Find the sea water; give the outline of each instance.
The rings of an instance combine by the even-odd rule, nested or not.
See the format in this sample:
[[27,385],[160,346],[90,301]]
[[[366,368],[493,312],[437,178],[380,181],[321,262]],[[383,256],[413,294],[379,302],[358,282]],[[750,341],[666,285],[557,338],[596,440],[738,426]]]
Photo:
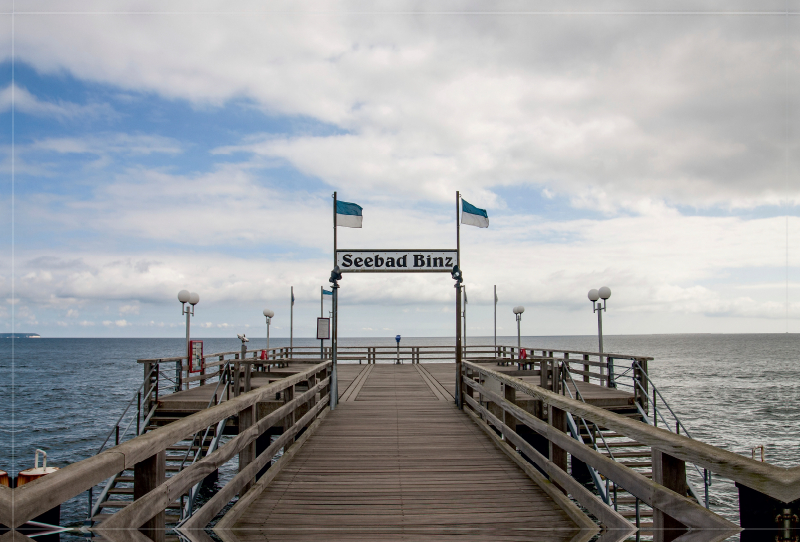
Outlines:
[[[767,462],[786,467],[800,465],[800,334],[684,334],[664,335],[605,336],[605,352],[654,357],[648,368],[652,379],[694,438],[748,457],[754,447],[764,445]],[[0,468],[14,474],[33,466],[35,448],[48,452],[48,466],[62,467],[94,455],[142,381],[143,371],[136,359],[180,356],[185,348],[183,339],[41,339],[0,340]],[[597,351],[596,336],[522,337],[523,346],[536,349]],[[711,509],[731,519],[738,519],[738,499],[732,482],[714,477],[711,490]],[[86,493],[62,504],[62,525],[79,525],[86,516]],[[204,353],[236,351],[241,347],[238,339],[204,339]],[[340,338],[341,346],[395,346],[394,337],[380,338]],[[454,345],[454,338],[402,338],[402,346]],[[493,337],[467,337],[468,345],[493,345]],[[296,338],[294,346],[319,346],[319,340]],[[497,337],[498,345],[517,346],[517,337]],[[288,339],[271,339],[270,347],[288,346]],[[247,345],[251,348],[264,347],[257,339]]]

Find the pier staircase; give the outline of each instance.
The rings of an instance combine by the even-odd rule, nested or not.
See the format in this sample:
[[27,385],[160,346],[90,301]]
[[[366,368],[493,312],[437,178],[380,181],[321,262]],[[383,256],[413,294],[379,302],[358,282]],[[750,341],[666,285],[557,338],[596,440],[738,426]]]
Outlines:
[[[165,453],[165,477],[169,478],[215,451],[220,444],[221,437],[226,434],[236,434],[238,430],[236,417],[232,417],[211,426],[193,435],[191,439],[180,441],[166,448]],[[98,498],[93,502],[90,492],[90,509],[85,521],[86,525],[98,525],[120,510],[130,505],[134,500],[134,469],[126,469],[107,480]],[[211,399],[207,404],[182,406],[156,401],[148,413],[141,406],[141,395],[138,395],[138,411],[134,414],[138,424],[136,437],[184,418],[205,408],[209,408],[224,400],[219,391],[226,383],[227,371],[221,371],[222,376]],[[197,484],[188,495],[184,495],[169,505],[165,511],[167,524],[176,524],[190,514],[198,496],[201,484]],[[120,425],[126,413],[125,411],[115,427],[115,443],[119,444],[124,436],[120,436]],[[217,476],[216,472],[202,482],[206,485],[214,484]]]
[[[591,447],[604,456],[635,471],[649,479],[653,479],[652,449],[646,444],[641,443],[627,436],[585,420],[568,415],[569,430],[573,437]],[[590,467],[586,467],[598,496],[621,515],[629,520],[639,529],[636,540],[653,537],[653,510],[623,488],[617,486]],[[654,404],[652,413],[644,411],[638,403],[627,405],[603,406],[604,409],[652,426],[652,418],[664,416]],[[587,403],[568,370],[562,370],[562,388],[567,396]],[[688,497],[701,504],[698,494],[687,476]],[[662,398],[663,403],[673,415],[678,433],[682,425],[673,412]],[[659,393],[652,382],[653,393]],[[624,376],[628,373],[623,369],[620,376]],[[614,381],[615,386],[622,382]],[[672,428],[667,424],[667,430]],[[634,380],[634,387],[638,383]]]

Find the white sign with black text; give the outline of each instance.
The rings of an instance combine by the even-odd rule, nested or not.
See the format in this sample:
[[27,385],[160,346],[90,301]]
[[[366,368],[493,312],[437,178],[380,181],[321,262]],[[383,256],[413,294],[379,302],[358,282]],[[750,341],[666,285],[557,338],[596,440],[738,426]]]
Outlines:
[[337,263],[342,273],[353,272],[451,272],[453,267],[457,262],[457,250],[337,250]]
[[319,317],[317,320],[317,340],[326,340],[330,339],[330,319],[328,318]]

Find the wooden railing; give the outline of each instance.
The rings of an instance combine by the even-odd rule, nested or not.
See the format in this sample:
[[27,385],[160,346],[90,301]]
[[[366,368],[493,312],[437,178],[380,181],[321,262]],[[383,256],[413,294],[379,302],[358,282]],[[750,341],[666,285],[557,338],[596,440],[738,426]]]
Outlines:
[[[664,430],[564,396],[474,363],[464,361],[462,370],[463,394],[462,401],[482,423],[491,425],[528,457],[553,477],[553,481],[570,491],[569,483],[564,477],[567,470],[567,453],[587,464],[654,509],[655,527],[669,526],[672,520],[679,522],[678,526],[694,529],[719,529],[727,537],[740,528],[689,499],[680,485],[685,484],[685,462],[691,462],[785,503],[800,499],[800,467],[787,469],[764,463]],[[612,460],[566,434],[566,412],[652,447],[654,481]],[[547,459],[515,431],[518,424],[525,425],[548,440],[552,451]],[[549,411],[545,421],[514,404],[519,392],[539,401]],[[663,539],[664,531],[656,531],[656,540]]]
[[[14,528],[124,470],[134,468],[134,502],[105,521],[101,526],[109,531],[142,527],[156,541],[164,539],[164,509],[189,491],[192,486],[237,454],[240,458],[240,472],[222,490],[196,513],[214,516],[236,493],[244,493],[260,471],[281,447],[289,447],[297,434],[312,423],[329,401],[331,363],[327,361],[313,366],[299,373],[249,391],[211,408],[206,409],[132,439],[90,458],[67,466],[53,473],[13,490],[0,487],[0,523]],[[198,461],[169,479],[165,479],[165,449],[232,416],[239,416],[239,434],[210,455]],[[284,434],[259,455],[255,457],[255,438],[282,419],[286,420]],[[283,391],[285,404],[260,420],[255,420],[255,404],[272,400]],[[294,392],[297,385],[307,383],[307,391],[299,395]],[[296,421],[295,414],[299,408],[307,408],[306,414]]]

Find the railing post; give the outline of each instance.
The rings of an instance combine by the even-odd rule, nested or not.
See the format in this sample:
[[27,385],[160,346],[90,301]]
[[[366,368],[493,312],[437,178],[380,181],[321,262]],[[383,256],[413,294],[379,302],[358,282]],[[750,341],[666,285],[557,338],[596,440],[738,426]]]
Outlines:
[[[653,481],[683,496],[687,495],[686,469],[684,461],[662,452],[654,448],[652,452],[652,469]],[[670,542],[688,531],[684,525],[661,510],[654,507],[653,516],[654,542]]]
[[[289,431],[294,426],[296,418],[295,411],[293,410],[284,418],[283,429],[284,433]],[[284,404],[286,404],[293,400],[295,395],[295,386],[293,385],[288,387],[284,391]],[[284,446],[284,451],[288,450],[293,444],[295,439],[291,438]]]
[[[565,411],[551,406],[549,408],[548,423],[555,429],[564,433],[567,433],[567,420]],[[557,466],[565,472],[568,472],[568,457],[566,451],[550,442],[550,460]],[[551,371],[552,391],[558,394],[560,387],[560,376],[561,369],[560,365],[551,360]]]
[[[241,434],[251,426],[254,422],[254,414],[255,404],[240,410],[238,417],[238,432]],[[254,439],[243,448],[239,453],[239,472],[242,472],[255,458],[255,447],[256,441]],[[239,494],[240,498],[249,490],[254,480],[249,480],[242,489]]]
[[615,378],[614,371],[614,358],[607,356],[606,361],[607,359],[608,375],[608,388],[616,388]]
[[[583,381],[588,383],[590,381],[590,377],[588,373],[590,372],[590,366],[588,363],[584,363],[583,365],[583,369],[586,374],[583,375]],[[584,362],[589,362],[589,355],[584,353],[583,358]]]
[[[512,404],[515,404],[516,396],[515,392],[516,392],[515,388],[506,384],[502,384],[504,391],[504,398]],[[516,432],[517,422],[516,418],[511,414],[507,411],[504,410],[503,422],[507,426],[512,430]]]
[[640,405],[644,412],[648,412],[649,396],[649,392],[647,376],[647,360],[633,360],[634,393],[635,401]]
[[[165,464],[165,451],[162,451],[134,465],[134,481],[133,496],[134,500],[138,499],[159,486],[166,481]],[[165,511],[162,510],[151,519],[144,523],[139,530],[155,542],[165,542]]]
[[[307,383],[309,390],[313,389],[317,383],[317,374],[312,374],[314,375],[309,376]],[[308,410],[312,409],[316,403],[316,394],[308,401],[307,406]]]
[[144,401],[142,406],[144,410],[145,415],[148,413],[151,407],[151,397],[150,388],[152,384],[152,378],[150,373],[153,368],[154,364],[150,361],[146,361],[142,364],[143,366],[144,374],[143,391],[146,395],[143,397]]
[[176,363],[175,387],[175,392],[178,392],[182,390],[182,360],[178,360]]

